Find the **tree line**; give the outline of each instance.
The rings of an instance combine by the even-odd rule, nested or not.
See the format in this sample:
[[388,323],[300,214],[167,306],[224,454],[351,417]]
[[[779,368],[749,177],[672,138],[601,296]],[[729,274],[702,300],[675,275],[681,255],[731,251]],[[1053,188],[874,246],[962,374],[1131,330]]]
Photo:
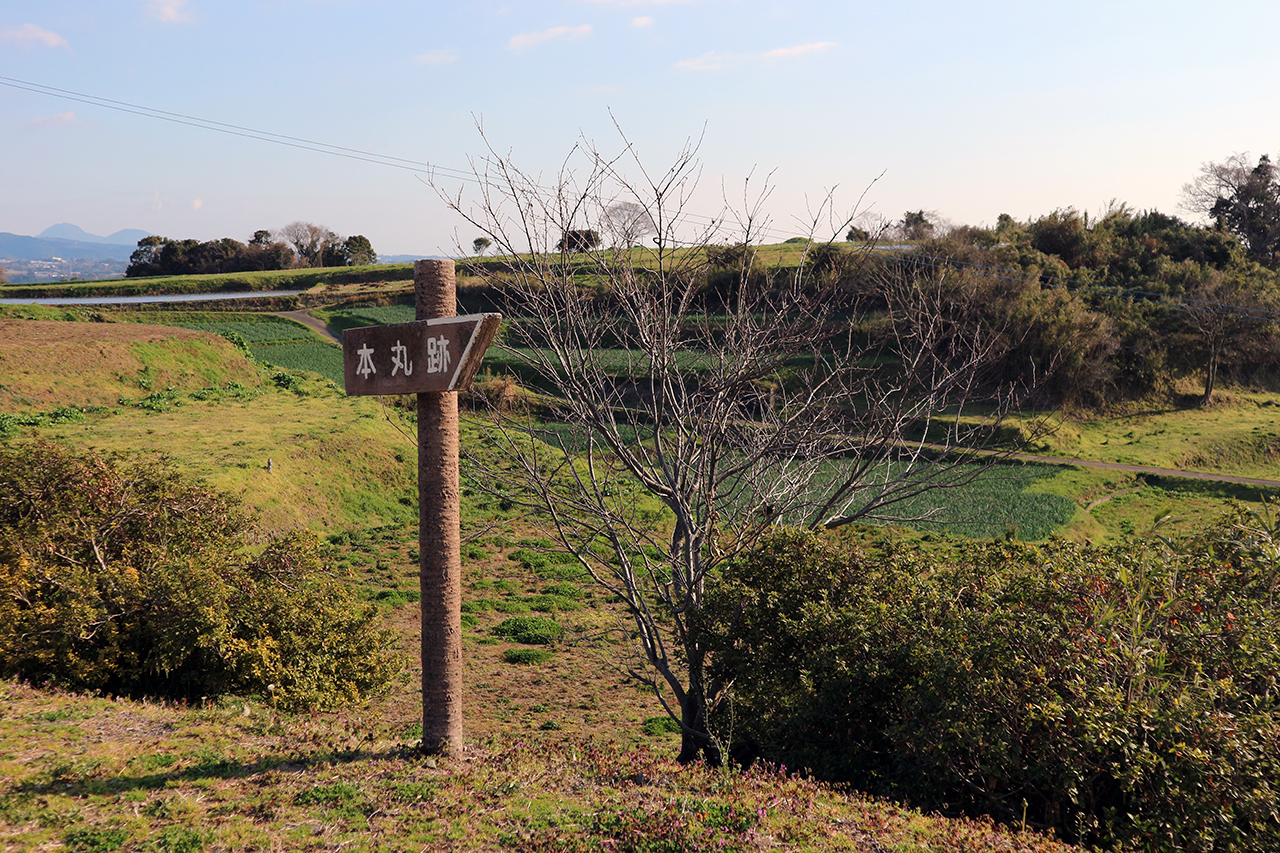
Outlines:
[[[908,212],[899,223],[882,223],[877,234],[913,241],[911,248],[880,253],[868,264],[861,250],[831,243],[810,246],[805,261],[812,271],[840,278],[843,288],[866,291],[893,266],[934,291],[957,329],[1002,328],[1010,338],[996,374],[1007,378],[1032,370],[1042,374],[1041,404],[1094,407],[1172,390],[1176,379],[1195,376],[1200,387],[1196,402],[1211,406],[1218,383],[1228,381],[1270,388],[1280,387],[1280,342],[1275,321],[1280,318],[1280,180],[1266,155],[1253,168],[1239,155],[1225,163],[1206,163],[1199,178],[1184,188],[1184,208],[1209,218],[1209,225],[1195,225],[1161,211],[1136,211],[1116,201],[1098,218],[1068,207],[1022,223],[1003,213],[992,228],[962,226],[945,230],[923,211]],[[878,236],[853,226],[845,238],[861,243]]]
[[246,244],[231,238],[202,241],[191,239],[178,240],[157,236],[143,237],[131,257],[125,276],[134,277],[230,273],[310,267],[327,267],[369,265],[377,263],[377,255],[367,237],[359,234],[343,238],[325,226],[297,220],[276,231],[257,230]]

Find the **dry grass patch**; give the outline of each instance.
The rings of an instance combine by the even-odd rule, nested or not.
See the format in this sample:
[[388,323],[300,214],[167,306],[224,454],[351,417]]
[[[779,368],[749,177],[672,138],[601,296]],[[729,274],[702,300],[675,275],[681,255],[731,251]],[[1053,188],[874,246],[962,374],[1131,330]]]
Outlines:
[[258,384],[260,371],[237,354],[232,344],[215,335],[168,327],[122,324],[0,319],[0,410],[11,412],[37,411],[62,406],[115,405],[120,397],[145,396],[148,392],[173,387],[186,390],[234,382]]
[[291,849],[314,850],[672,850],[1017,851],[1055,853],[1070,848],[986,823],[932,818],[761,767],[747,774],[675,765],[663,751],[621,749],[555,733],[473,742],[454,760],[424,760],[368,725],[363,712],[290,718],[241,699],[192,708],[82,697],[0,682],[0,845],[3,849],[244,850]]

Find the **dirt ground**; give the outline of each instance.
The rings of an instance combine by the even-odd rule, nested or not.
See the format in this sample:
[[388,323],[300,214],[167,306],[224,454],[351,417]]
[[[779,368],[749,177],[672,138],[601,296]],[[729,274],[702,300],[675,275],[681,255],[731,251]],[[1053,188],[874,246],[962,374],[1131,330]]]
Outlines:
[[[220,365],[204,364],[210,353],[232,345],[209,333],[177,328],[126,323],[103,323],[0,319],[0,411],[16,412],[47,409],[59,406],[111,405],[122,395],[146,394],[148,385],[160,390],[170,385],[199,387],[209,384],[206,374],[217,372],[243,381],[253,373],[247,364],[238,376],[233,359],[223,359]],[[172,348],[167,369],[149,370],[136,352],[137,346],[164,343]]]

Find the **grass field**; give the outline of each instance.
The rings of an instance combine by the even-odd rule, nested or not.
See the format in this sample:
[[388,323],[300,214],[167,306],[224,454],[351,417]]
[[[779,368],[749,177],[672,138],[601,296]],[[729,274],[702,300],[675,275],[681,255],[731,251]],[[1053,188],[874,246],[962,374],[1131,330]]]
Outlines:
[[[13,682],[0,682],[0,844],[7,849],[130,850],[368,849],[597,850],[601,839],[631,850],[659,835],[672,850],[770,848],[783,850],[956,849],[1063,850],[1042,838],[880,805],[800,779],[763,772],[745,775],[674,765],[675,740],[653,696],[621,672],[631,652],[623,614],[599,592],[558,576],[539,556],[551,545],[518,518],[473,494],[466,495],[463,638],[469,749],[457,762],[425,762],[408,748],[419,735],[415,456],[405,423],[370,399],[344,397],[322,379],[301,379],[284,388],[219,337],[202,337],[244,381],[204,387],[194,373],[186,386],[159,391],[141,386],[183,359],[182,338],[151,343],[129,376],[130,402],[100,407],[73,421],[22,425],[9,441],[52,440],[106,450],[167,454],[184,470],[243,497],[270,531],[306,526],[325,538],[327,563],[381,607],[400,638],[404,671],[388,693],[368,705],[333,713],[292,715],[277,712],[263,696],[231,697],[186,705],[80,695]],[[548,644],[507,630],[510,620],[524,615],[553,621],[558,629]],[[73,324],[89,333],[166,334],[154,327]],[[48,404],[69,407],[82,402],[80,386],[56,386]],[[36,383],[55,375],[61,366],[49,360],[28,365]],[[95,375],[117,392],[108,362]],[[72,328],[61,328],[58,345],[66,353]]]
[[254,358],[287,371],[308,371],[317,373],[340,387],[344,381],[341,349],[330,341],[322,338],[310,329],[291,320],[272,316],[249,320],[233,316],[226,319],[192,322],[168,314],[170,325],[241,339],[245,342]]
[[382,284],[412,280],[412,266],[408,264],[388,264],[371,266],[262,271],[225,274],[114,279],[98,281],[9,285],[2,288],[3,295],[18,297],[71,297],[109,295],[131,295],[269,291],[278,290],[307,290],[312,288],[353,284]]
[[[411,424],[373,399],[344,397],[318,368],[317,346],[338,352],[298,325],[260,318],[186,314],[187,331],[111,323],[62,323],[41,343],[42,324],[26,322],[0,337],[0,395],[30,417],[0,441],[50,439],[108,450],[168,454],[182,468],[256,507],[266,531],[306,527],[325,541],[327,563],[381,608],[398,633],[404,671],[388,693],[366,706],[313,716],[280,714],[261,696],[234,697],[182,705],[68,693],[14,682],[0,683],[0,848],[94,850],[388,849],[653,850],[1049,851],[1066,849],[1043,838],[977,823],[929,817],[794,778],[674,766],[676,736],[662,725],[659,703],[623,673],[631,648],[624,613],[599,590],[557,574],[552,546],[530,522],[473,490],[464,491],[464,660],[469,749],[457,762],[425,762],[408,751],[419,734],[416,468]],[[1257,492],[1230,486],[1023,464],[949,496],[953,524],[923,534],[1041,537],[1056,531],[1079,538],[1114,539],[1146,531],[1163,508],[1172,506],[1178,525],[1201,522],[1234,499],[1257,499]],[[1280,398],[1234,391],[1216,410],[1150,412],[1065,424],[1053,438],[1055,453],[1104,454],[1121,447],[1145,460],[1230,456],[1269,471],[1266,417]],[[548,643],[521,642],[508,621],[521,616],[553,620],[559,631]],[[404,306],[347,312],[363,321],[400,321]],[[244,359],[222,333],[244,338],[264,366]],[[272,360],[292,347],[299,347],[298,368]],[[51,319],[67,312],[32,312]]]

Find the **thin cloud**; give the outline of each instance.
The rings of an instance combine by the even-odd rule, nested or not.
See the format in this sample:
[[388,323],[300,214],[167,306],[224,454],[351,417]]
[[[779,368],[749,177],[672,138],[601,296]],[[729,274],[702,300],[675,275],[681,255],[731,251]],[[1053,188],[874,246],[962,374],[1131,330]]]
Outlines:
[[676,3],[691,2],[691,0],[585,0],[585,2],[589,2],[601,5],[609,5],[625,7],[644,5],[664,5]]
[[823,52],[836,46],[836,42],[821,42],[771,50],[760,54],[738,55],[712,51],[697,57],[675,63],[675,69],[692,72],[709,72],[721,70],[728,66],[746,63],[756,63],[767,60],[783,59]]
[[651,26],[654,22],[654,18],[650,16],[641,16],[635,18],[630,22],[630,26],[637,28],[641,28]]
[[32,23],[28,23],[17,27],[8,28],[0,32],[0,41],[28,45],[37,45],[51,48],[68,47],[68,42],[61,36]]
[[763,53],[763,58],[786,58],[811,54],[825,51],[835,46],[835,42],[820,42],[810,44],[776,49]]
[[74,123],[76,119],[76,113],[69,111],[55,115],[39,117],[30,120],[29,124],[35,127],[49,127],[66,124]]
[[443,50],[438,50],[419,55],[415,58],[415,62],[419,64],[436,65],[441,65],[453,62],[457,59],[457,56],[451,52]]
[[189,0],[150,0],[146,6],[147,15],[157,20],[168,23],[185,21],[189,19],[189,14],[186,8]]
[[715,52],[709,52],[695,58],[681,61],[675,63],[675,68],[686,71],[701,72],[718,70],[725,65],[728,59],[727,55]]
[[513,50],[522,50],[534,47],[550,40],[562,38],[581,38],[590,35],[593,31],[593,27],[589,23],[576,27],[558,26],[539,32],[518,34],[509,41],[508,47]]

